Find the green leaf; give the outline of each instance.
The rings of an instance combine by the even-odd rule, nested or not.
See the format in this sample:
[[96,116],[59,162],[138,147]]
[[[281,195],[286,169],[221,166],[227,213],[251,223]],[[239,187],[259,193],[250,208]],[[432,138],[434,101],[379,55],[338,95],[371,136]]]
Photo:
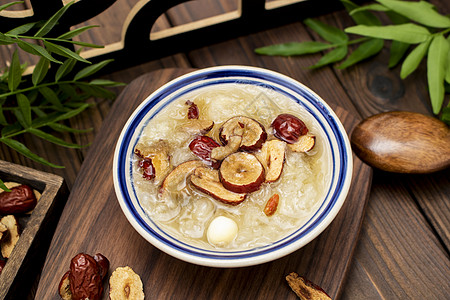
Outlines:
[[0,125],[5,126],[9,125],[8,124],[7,120],[6,119],[3,112],[3,106],[0,106]]
[[99,86],[91,85],[83,83],[80,83],[76,85],[82,90],[92,96],[99,98],[114,99],[115,97],[115,93],[104,88]]
[[61,63],[61,61],[57,60],[50,55],[46,49],[39,45],[27,42],[19,39],[17,42],[18,46],[23,50],[29,53],[43,57],[47,58],[47,59],[56,63]]
[[78,107],[78,108],[67,112],[63,114],[56,118],[55,118],[54,122],[56,122],[64,120],[69,119],[77,115],[82,112],[87,108],[91,106],[90,104],[86,103],[85,103]]
[[23,120],[26,126],[24,126],[25,128],[30,126],[32,121],[31,116],[31,110],[30,103],[27,97],[24,95],[20,93],[16,95],[18,106],[22,114],[23,118]]
[[91,81],[90,80],[89,84],[94,85],[104,86],[111,87],[123,86],[127,84],[121,82],[117,82],[105,79],[95,79]]
[[[445,77],[445,81],[450,84],[450,50],[448,53],[446,73]],[[447,42],[449,45],[450,48],[450,34],[447,38]]]
[[39,117],[34,119],[33,120],[31,127],[36,128],[42,127],[44,126],[48,126],[48,124],[55,122],[55,120],[63,114],[63,113],[54,111],[47,114],[41,111],[40,113],[39,111]]
[[427,26],[437,28],[446,28],[450,27],[450,18],[442,15],[437,12],[432,5],[425,1],[415,2],[408,1],[388,0],[377,0],[378,2],[396,12],[414,21]]
[[2,137],[5,137],[11,134],[14,134],[19,131],[23,129],[21,125],[17,122],[16,122],[13,124],[8,125],[3,128],[2,127],[1,133]]
[[0,189],[1,189],[7,192],[10,192],[11,190],[7,188],[3,181],[0,179]]
[[63,124],[57,123],[51,123],[47,125],[54,130],[60,132],[79,133],[85,133],[93,131],[93,128],[83,129],[78,129],[72,128]]
[[[360,11],[352,14],[351,15],[352,19],[354,20],[356,24],[363,25],[376,26],[381,25],[381,22],[375,15],[368,11]],[[359,6],[352,2],[348,0],[341,0],[341,1],[345,7],[348,12],[354,11],[354,10],[359,8]]]
[[377,38],[392,40],[396,40],[402,42],[412,44],[420,43],[426,41],[431,35],[429,31],[424,27],[412,23],[410,24],[391,25],[383,26],[370,26],[360,25],[352,27],[347,28],[345,31],[349,33],[357,34],[370,37]]
[[9,68],[8,83],[8,87],[11,92],[15,91],[19,85],[21,81],[22,77],[22,73],[20,63],[17,52],[17,50],[15,50],[13,54],[11,64]]
[[404,79],[408,76],[415,70],[416,70],[422,60],[427,52],[432,39],[431,38],[420,44],[415,48],[411,51],[404,61],[401,69],[400,76],[403,80]]
[[77,45],[84,47],[97,48],[104,48],[104,46],[90,43],[83,42],[79,41],[67,40],[66,42]]
[[[31,108],[34,113],[39,117],[43,117],[47,116],[47,114],[39,108],[35,106]],[[32,123],[32,127],[34,123],[34,121],[37,119],[34,119]],[[31,101],[30,102],[31,104]]]
[[391,44],[390,51],[390,56],[388,66],[390,68],[392,68],[396,66],[404,56],[406,52],[409,48],[410,44],[397,41],[393,40]]
[[64,108],[59,99],[59,98],[55,92],[51,89],[47,87],[41,87],[40,89],[39,87],[39,92],[43,95],[46,100],[47,100],[52,104],[58,109],[60,110],[64,110]]
[[317,20],[311,19],[309,18],[304,21],[305,24],[313,30],[320,36],[327,41],[331,42],[332,43],[338,44],[347,42],[349,38],[345,32],[335,27],[330,26]]
[[2,33],[0,33],[0,45],[7,45],[12,44],[16,42],[16,39],[14,39],[5,35]]
[[9,3],[8,3],[0,6],[0,11],[4,10],[9,7],[13,5],[20,4],[24,3],[24,1],[17,1]]
[[344,69],[357,63],[374,55],[375,55],[381,51],[383,47],[384,43],[384,41],[379,39],[372,39],[363,43],[349,55],[349,57],[337,68],[342,69]]
[[85,26],[72,30],[61,35],[56,38],[60,39],[70,39],[82,33],[83,32],[92,28],[99,27],[98,25],[88,25],[90,26]]
[[36,101],[37,97],[38,99],[39,92],[35,89],[34,89],[28,93],[27,96],[30,102],[30,104],[31,104]]
[[96,64],[86,67],[78,72],[74,77],[74,80],[77,81],[81,79],[89,76],[94,74],[111,62],[114,61],[111,59],[109,60],[105,60]]
[[33,71],[32,78],[32,82],[34,86],[37,86],[45,77],[49,69],[50,63],[50,62],[47,58],[43,57],[42,56],[36,65]]
[[395,24],[400,24],[409,23],[410,21],[408,18],[393,11],[390,10],[386,12],[387,15],[394,25]]
[[442,110],[441,119],[442,121],[446,123],[446,124],[450,126],[450,107],[446,107]]
[[59,88],[62,92],[63,96],[66,98],[78,96],[77,95],[76,89],[71,85],[69,84],[61,84],[60,83]]
[[438,34],[440,35],[435,36],[431,42],[428,52],[427,69],[427,74],[428,84],[433,113],[437,115],[440,111],[443,103],[444,97],[444,82],[445,70],[447,63],[449,49],[449,45],[447,41],[442,34]]
[[350,16],[351,16],[359,12],[370,10],[384,12],[389,11],[390,9],[380,4],[378,4],[374,3],[376,4],[371,4],[360,7],[357,8],[352,10],[349,12]]
[[49,162],[43,158],[35,154],[30,150],[23,144],[13,139],[9,138],[3,138],[0,138],[0,142],[4,143],[4,144],[20,153],[21,154],[35,161],[48,166],[56,168],[64,168],[64,166],[55,165],[55,164]]
[[43,139],[50,142],[63,147],[70,148],[78,149],[83,148],[83,146],[76,144],[67,142],[61,139],[43,131],[35,128],[29,127],[26,131]]
[[58,10],[51,18],[47,20],[45,24],[38,30],[34,36],[37,37],[43,37],[52,30],[59,20],[67,10],[74,2],[75,1],[72,1]]
[[347,45],[343,45],[334,49],[327,53],[314,65],[309,68],[319,68],[324,66],[341,60],[347,55],[348,51],[348,49]]
[[24,24],[13,29],[7,32],[7,34],[12,35],[20,35],[26,33],[30,30],[35,26],[37,22],[34,22],[30,23]]
[[63,77],[72,71],[74,67],[76,64],[77,60],[70,58],[66,60],[65,60],[63,64],[59,67],[55,75],[55,82],[57,82]]
[[30,125],[26,123],[25,118],[20,108],[14,108],[12,111],[14,114],[18,122],[21,127],[25,128],[29,126]]
[[279,56],[285,56],[300,55],[316,53],[333,47],[333,45],[326,43],[311,41],[306,42],[295,42],[287,43],[272,45],[255,49],[255,53],[264,55]]
[[79,61],[85,62],[86,63],[90,63],[90,62],[83,58],[78,54],[71,50],[65,47],[46,41],[44,41],[44,44],[49,51],[60,55],[69,58],[73,58]]

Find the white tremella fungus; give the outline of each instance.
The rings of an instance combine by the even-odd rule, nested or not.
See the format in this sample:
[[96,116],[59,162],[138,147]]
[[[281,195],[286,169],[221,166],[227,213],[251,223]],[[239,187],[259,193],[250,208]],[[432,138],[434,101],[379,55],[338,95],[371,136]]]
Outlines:
[[218,216],[211,222],[208,228],[207,233],[207,237],[209,242],[213,244],[222,246],[227,244],[234,240],[237,235],[238,231],[238,226],[235,221],[227,217],[223,216]]

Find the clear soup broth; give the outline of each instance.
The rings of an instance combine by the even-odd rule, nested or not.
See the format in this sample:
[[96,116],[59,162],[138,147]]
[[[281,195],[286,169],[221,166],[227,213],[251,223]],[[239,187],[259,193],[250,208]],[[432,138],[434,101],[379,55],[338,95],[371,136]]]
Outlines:
[[[331,154],[324,138],[324,133],[316,121],[303,107],[287,97],[273,90],[259,86],[232,83],[210,86],[198,89],[175,100],[162,109],[155,117],[151,119],[143,130],[138,143],[151,145],[161,140],[166,141],[169,146],[170,165],[172,169],[182,163],[191,160],[200,160],[197,156],[190,151],[189,144],[196,135],[182,130],[187,121],[188,100],[196,104],[199,111],[199,119],[214,120],[214,126],[206,135],[219,142],[219,130],[223,123],[235,116],[244,116],[252,118],[263,125],[267,133],[267,141],[275,139],[271,124],[278,115],[288,113],[301,119],[316,138],[315,147],[306,153],[299,153],[286,149],[284,166],[280,177],[276,182],[265,183],[256,191],[248,194],[243,202],[235,206],[223,203],[198,190],[190,182],[188,173],[177,186],[177,193],[168,198],[160,197],[161,179],[146,180],[142,175],[142,170],[139,166],[139,157],[135,155],[133,161],[133,179],[139,201],[150,218],[163,230],[179,240],[191,245],[205,249],[241,250],[268,245],[288,235],[306,223],[318,209],[330,183],[330,170]],[[228,243],[220,245],[209,243],[207,236],[207,230],[212,220],[219,216],[225,216],[231,219],[237,224],[238,230],[234,239]],[[268,217],[263,211],[268,199],[275,194],[279,194],[279,202],[276,212]]]

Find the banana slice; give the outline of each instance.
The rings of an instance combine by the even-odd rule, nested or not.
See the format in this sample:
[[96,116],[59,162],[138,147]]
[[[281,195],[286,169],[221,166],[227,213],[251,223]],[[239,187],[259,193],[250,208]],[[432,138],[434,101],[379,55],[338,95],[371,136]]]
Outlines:
[[127,267],[118,267],[112,274],[109,281],[110,283],[110,300],[140,300],[145,298],[143,290],[143,285],[139,275],[134,272],[130,267],[126,266]]

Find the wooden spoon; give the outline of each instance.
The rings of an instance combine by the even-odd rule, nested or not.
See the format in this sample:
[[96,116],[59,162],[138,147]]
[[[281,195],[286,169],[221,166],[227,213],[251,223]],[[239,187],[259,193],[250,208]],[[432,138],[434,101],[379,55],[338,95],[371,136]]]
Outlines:
[[450,129],[446,124],[434,118],[417,113],[407,112],[386,112],[369,117],[357,125],[352,134],[351,138],[351,142],[353,149],[357,156],[368,164],[379,169],[391,172],[404,173],[430,173],[435,171],[442,170],[450,166]]

